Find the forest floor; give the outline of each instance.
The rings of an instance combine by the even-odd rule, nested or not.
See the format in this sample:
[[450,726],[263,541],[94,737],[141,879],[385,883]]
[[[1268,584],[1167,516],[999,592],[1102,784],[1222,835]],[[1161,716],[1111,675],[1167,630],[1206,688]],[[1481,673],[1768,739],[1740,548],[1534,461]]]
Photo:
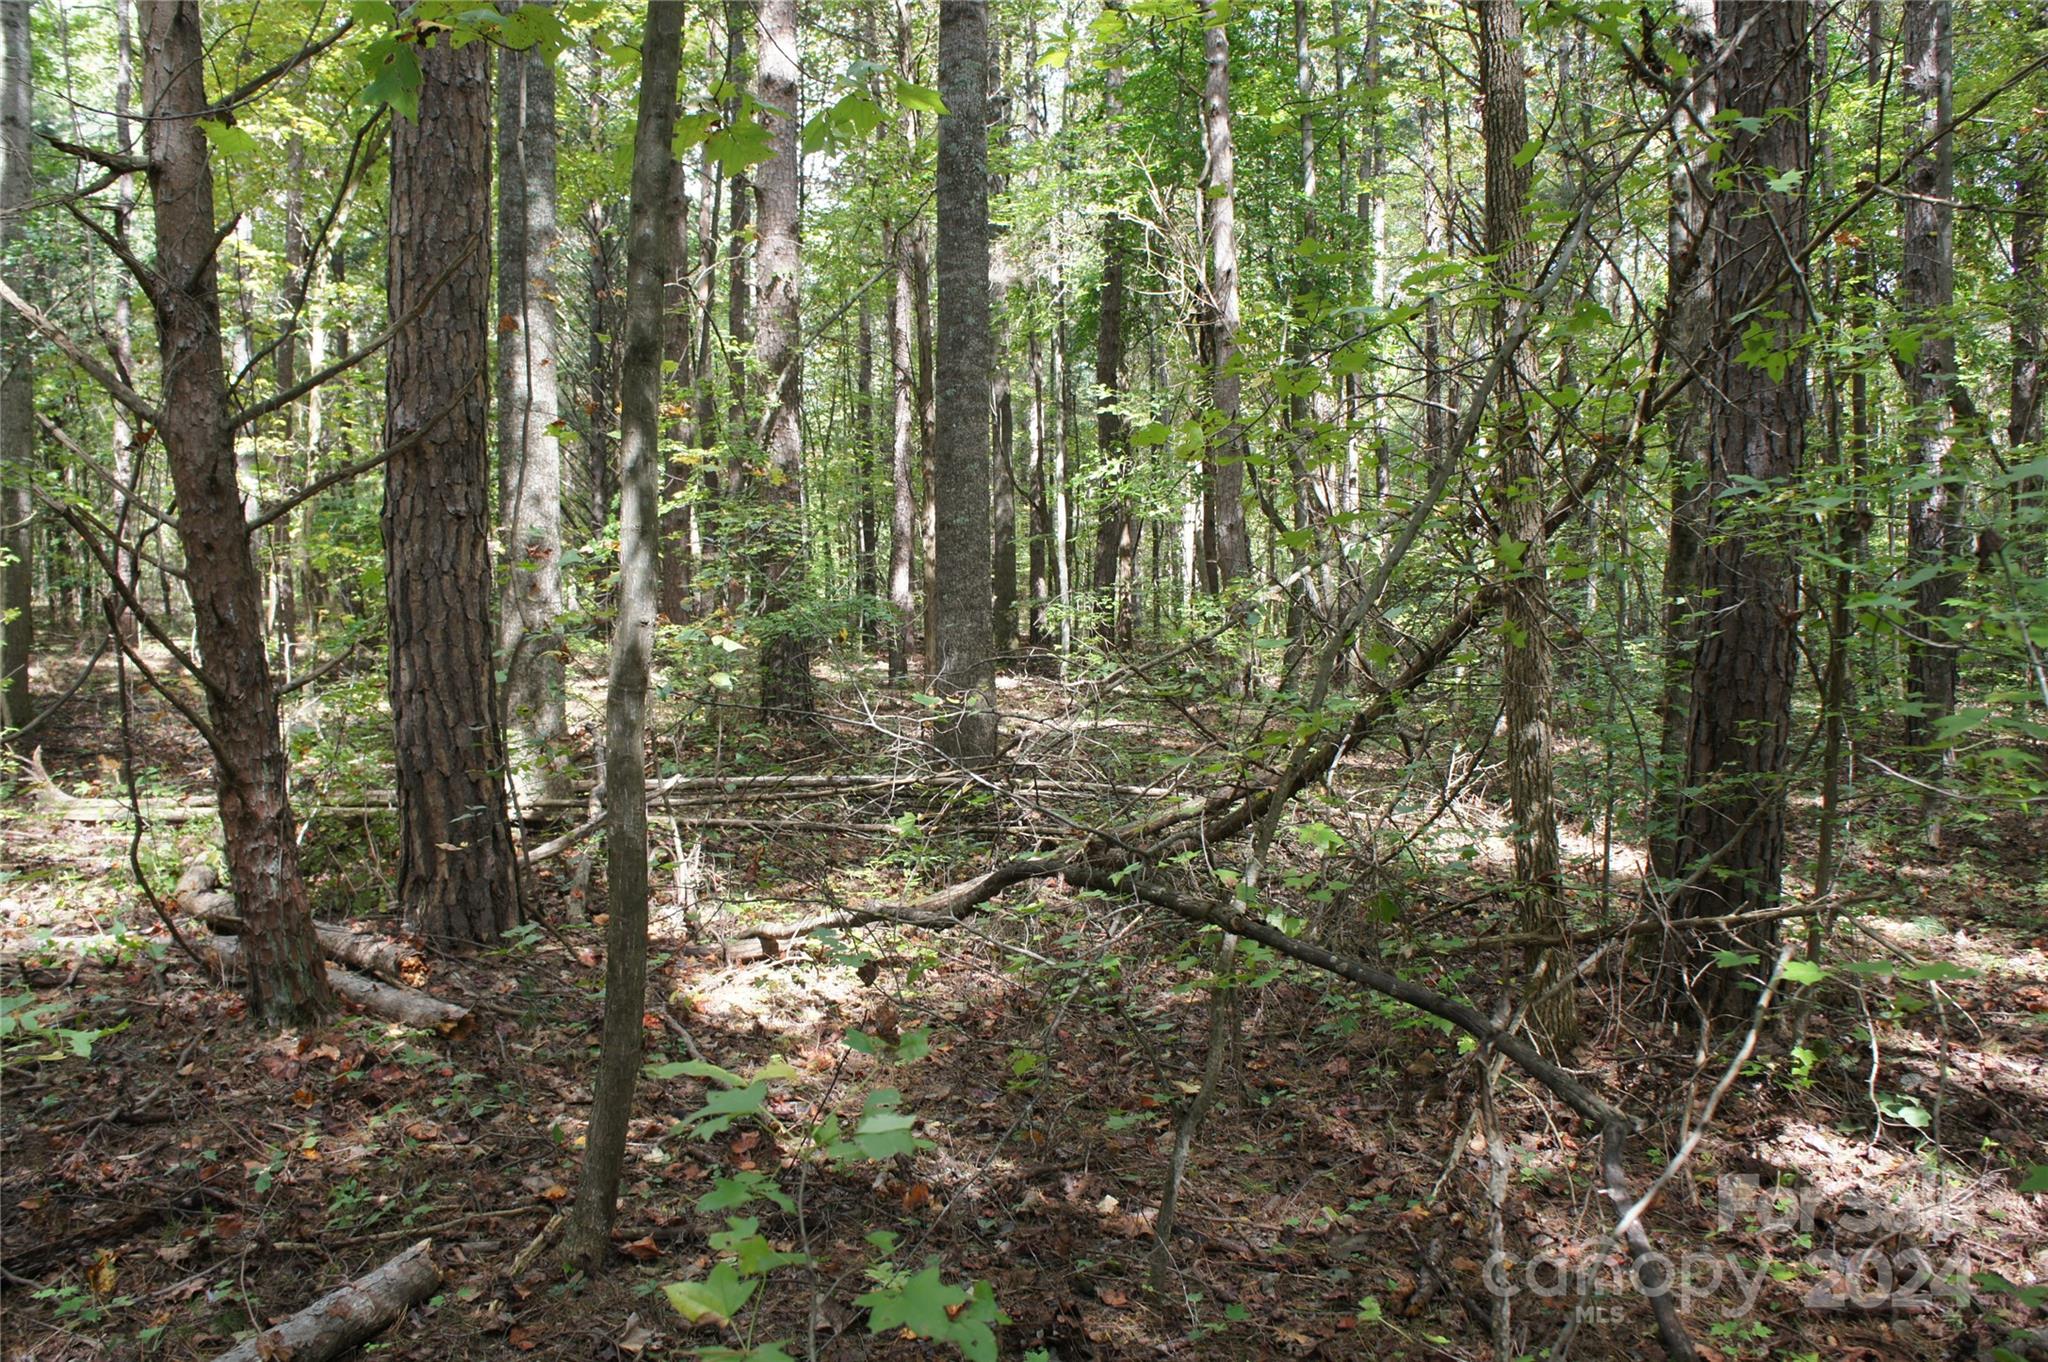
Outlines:
[[[43,1028],[0,1031],[0,1355],[8,1359],[206,1358],[423,1237],[434,1240],[445,1289],[375,1346],[382,1358],[632,1359],[781,1340],[795,1358],[953,1356],[857,1308],[882,1260],[992,1287],[1004,1358],[1494,1357],[1568,1345],[1581,1358],[1654,1354],[1649,1310],[1620,1280],[1589,1134],[1508,1068],[1485,1102],[1482,1058],[1410,1010],[1253,952],[1219,1098],[1194,1141],[1167,1293],[1148,1289],[1146,1264],[1176,1119],[1204,1068],[1212,945],[1179,921],[1057,883],[1026,885],[947,934],[869,929],[736,965],[683,950],[749,923],[932,890],[1081,823],[1142,813],[1146,795],[1073,792],[1078,781],[1199,787],[1263,719],[1213,695],[1106,704],[1048,680],[1005,678],[1012,767],[1039,784],[1023,803],[971,789],[903,787],[688,808],[658,831],[648,1062],[703,1058],[743,1076],[779,1059],[765,1116],[698,1139],[688,1124],[711,1090],[695,1076],[650,1077],[639,1091],[615,1263],[600,1280],[565,1279],[545,1254],[518,1276],[511,1264],[574,1191],[603,988],[602,927],[584,922],[575,855],[541,866],[531,904],[546,921],[479,955],[431,960],[430,991],[476,1009],[474,1029],[452,1040],[356,1015],[299,1035],[253,1031],[237,995],[184,960],[132,886],[126,824],[61,819],[16,772],[0,791],[0,1003]],[[1995,1284],[2048,1281],[2048,1199],[2021,1193],[2017,1171],[2048,1156],[2048,820],[2012,812],[1957,825],[1940,856],[1886,823],[1875,785],[1860,790],[1833,974],[1790,1000],[1646,1223],[1686,1276],[1686,1320],[1712,1359],[1986,1357],[2042,1312]],[[1308,935],[1492,1007],[1508,969],[1485,937],[1511,928],[1503,812],[1483,748],[1411,733],[1406,748],[1359,752],[1292,813],[1275,865]],[[1620,952],[1589,983],[1573,1070],[1645,1118],[1629,1171],[1639,1188],[1672,1155],[1721,1072],[1657,1015],[1641,968]],[[825,694],[846,723],[804,736],[676,717],[657,742],[669,768],[717,774],[911,771],[895,734],[920,708],[868,670],[835,673]],[[771,1176],[794,1206],[749,1208],[774,1246],[812,1259],[768,1274],[734,1331],[686,1325],[659,1288],[708,1274],[723,1216],[695,1205],[721,1175]],[[388,818],[314,816],[305,840],[317,914],[365,916],[394,932],[381,890],[393,852]],[[119,795],[122,740],[108,662],[40,739],[48,775],[70,795]],[[1565,759],[1581,798],[1569,849],[1589,931],[1635,912],[1637,851],[1604,835],[1614,786]],[[841,1168],[812,1158],[801,1131],[895,1088],[928,1148]],[[164,704],[142,696],[131,737],[158,798],[207,796],[205,753]],[[301,733],[301,813],[364,798],[326,714]],[[161,894],[218,833],[206,817],[149,825],[140,856]],[[1495,1242],[1516,1292],[1504,1319],[1485,1283]],[[84,662],[57,654],[36,689],[57,692]],[[850,1050],[851,1032],[897,1042],[893,1057]]]

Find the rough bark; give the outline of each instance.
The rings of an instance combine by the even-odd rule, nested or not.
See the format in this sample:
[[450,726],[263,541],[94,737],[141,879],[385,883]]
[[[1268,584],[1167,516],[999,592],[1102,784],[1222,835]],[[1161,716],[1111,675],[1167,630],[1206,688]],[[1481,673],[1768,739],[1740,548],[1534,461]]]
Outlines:
[[564,1242],[568,1255],[590,1271],[602,1267],[609,1244],[640,1057],[646,978],[649,892],[645,784],[645,716],[658,590],[658,483],[663,343],[663,282],[668,272],[669,235],[662,220],[667,209],[683,6],[652,0],[645,22],[628,228],[626,309],[622,369],[620,577],[606,704],[606,786],[610,823],[606,836],[606,874],[609,900],[604,1029],[581,1180]]
[[[1544,471],[1529,409],[1540,380],[1533,343],[1517,343],[1497,391],[1495,433],[1496,564],[1503,591],[1502,690],[1519,930],[1569,939],[1569,917],[1561,883],[1551,734],[1552,670],[1548,635],[1550,607],[1544,548]],[[1484,242],[1497,295],[1491,321],[1494,345],[1508,344],[1514,300],[1533,287],[1535,264],[1528,199],[1533,165],[1521,155],[1528,140],[1522,18],[1518,0],[1481,0],[1478,33],[1485,173]],[[1562,1050],[1577,1040],[1575,991],[1544,987],[1570,976],[1571,958],[1562,947],[1531,948],[1525,962],[1537,984],[1528,1022],[1537,1038]]]
[[252,1017],[265,1023],[302,1024],[326,1016],[333,1004],[317,949],[299,863],[276,700],[262,631],[261,590],[238,486],[221,341],[213,188],[208,143],[196,120],[209,105],[203,83],[203,34],[196,0],[141,6],[145,105],[154,114],[144,127],[160,279],[154,293],[164,388],[159,432],[178,499],[177,519],[212,731],[216,783],[229,869],[248,924],[244,990]]
[[498,76],[498,495],[506,561],[500,601],[498,647],[510,758],[521,798],[561,793],[572,773],[562,747],[566,727],[562,633],[560,446],[553,429],[559,415],[556,295],[552,259],[557,239],[555,76],[551,62],[538,50],[501,51]]
[[813,714],[811,630],[803,615],[804,573],[801,483],[802,478],[798,104],[799,46],[796,0],[761,0],[758,9],[760,45],[755,91],[775,154],[754,171],[758,240],[755,357],[763,379],[763,439],[767,475],[760,492],[767,512],[760,558],[764,581],[761,707],[766,716],[781,721],[801,721]]
[[[115,498],[116,524],[121,530],[113,547],[116,577],[133,591],[139,580],[132,542],[139,533],[127,520],[127,489],[134,476],[133,431],[127,409],[115,402],[112,412],[110,467],[119,489]],[[129,117],[133,94],[133,44],[130,0],[115,0],[116,44],[115,130],[117,147],[130,154],[132,131]],[[130,281],[123,279],[114,297],[110,347],[116,373],[133,374],[132,306]],[[128,241],[135,207],[135,176],[126,174],[117,182],[112,228],[117,239]],[[126,603],[115,602],[115,627],[123,639],[133,644],[138,637],[138,624]],[[293,348],[289,343],[280,348],[287,354]],[[284,360],[280,358],[280,382]]]
[[[663,324],[667,386],[682,397],[662,410],[670,418],[669,433],[678,449],[687,450],[696,445],[694,270],[690,252],[690,208],[688,188],[693,172],[684,160],[671,160],[664,226],[669,235],[668,262],[664,284]],[[658,612],[671,621],[682,620],[696,560],[695,506],[687,500],[693,480],[694,459],[679,455],[659,460],[661,502],[659,543],[660,573]]]
[[284,1322],[256,1334],[216,1358],[214,1362],[264,1362],[268,1359],[288,1358],[295,1362],[327,1362],[348,1353],[395,1324],[412,1308],[425,1302],[441,1284],[441,1273],[431,1257],[431,1241],[423,1240],[369,1273],[319,1299]]
[[[1727,116],[1709,232],[1714,347],[1701,364],[1707,408],[1706,475],[1698,580],[1703,616],[1690,674],[1691,698],[1676,862],[1688,880],[1672,902],[1673,918],[1704,918],[1773,908],[1779,896],[1785,847],[1786,767],[1799,612],[1795,528],[1773,518],[1769,494],[1734,489],[1786,485],[1801,473],[1805,439],[1804,305],[1798,282],[1781,271],[1784,242],[1806,240],[1809,130],[1801,112],[1809,108],[1810,62],[1807,0],[1720,0],[1715,20],[1722,39],[1742,35],[1718,74],[1718,106]],[[1769,923],[1743,930],[1690,932],[1668,939],[1666,986],[1710,1018],[1745,1007],[1741,970],[1714,965],[1722,949],[1768,956],[1777,930]],[[1783,363],[1766,366],[1745,360],[1746,330],[1761,321]]]
[[1950,560],[1961,550],[1948,389],[1956,374],[1951,312],[1954,291],[1953,230],[1952,77],[1951,5],[1948,0],[1905,0],[1901,32],[1905,101],[1915,124],[1914,136],[1930,140],[1907,168],[1901,205],[1901,307],[1907,325],[1915,329],[1917,352],[1902,366],[1913,412],[1908,446],[1914,479],[1909,497],[1908,559],[1912,574],[1923,577],[1914,588],[1915,608],[1907,635],[1908,711],[1905,721],[1905,740],[1914,747],[1935,744],[1937,724],[1955,709],[1958,662],[1951,601],[1962,583]]
[[1237,335],[1241,322],[1238,246],[1235,212],[1236,180],[1230,85],[1230,52],[1223,5],[1205,4],[1205,48],[1206,79],[1203,104],[1206,157],[1205,196],[1211,260],[1208,288],[1212,401],[1223,422],[1211,446],[1211,487],[1216,588],[1220,591],[1251,574],[1251,552],[1244,511],[1244,461],[1249,448],[1240,418],[1241,382],[1236,360]]
[[502,776],[505,762],[494,684],[488,541],[487,339],[490,136],[488,46],[478,42],[459,49],[442,40],[422,49],[418,118],[392,120],[388,305],[392,316],[419,315],[393,338],[387,353],[385,441],[399,451],[386,464],[382,521],[390,642],[389,696],[394,723],[401,846],[399,898],[410,927],[431,939],[463,943],[492,941],[519,918]]
[[938,669],[931,688],[950,708],[943,712],[935,734],[941,747],[957,760],[978,764],[994,757],[997,728],[990,593],[990,453],[991,333],[986,124],[987,20],[981,0],[942,0],[939,16],[938,86],[948,112],[939,117],[936,190],[938,229],[936,266],[938,297],[935,367],[936,624]]
[[[29,669],[33,641],[32,594],[32,501],[28,482],[35,445],[30,327],[10,308],[0,315],[0,615],[0,727],[21,727],[30,718]],[[0,174],[0,262],[11,276],[19,277],[24,235],[22,214],[33,193],[30,158],[31,87],[30,6],[27,0],[0,0]]]

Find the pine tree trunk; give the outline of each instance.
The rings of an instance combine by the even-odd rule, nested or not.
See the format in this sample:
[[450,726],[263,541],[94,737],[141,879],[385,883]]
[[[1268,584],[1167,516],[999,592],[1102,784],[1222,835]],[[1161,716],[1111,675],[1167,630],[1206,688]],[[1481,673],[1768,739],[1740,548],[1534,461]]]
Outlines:
[[683,6],[654,0],[646,12],[627,237],[626,296],[621,372],[620,577],[606,701],[605,778],[609,819],[606,835],[607,922],[605,1018],[581,1183],[565,1236],[567,1255],[592,1272],[607,1258],[641,1053],[646,986],[649,882],[645,785],[646,704],[659,589],[660,402],[664,348],[664,285],[669,274],[671,162]]
[[[116,523],[122,531],[113,547],[116,576],[133,591],[139,582],[136,558],[131,545],[143,532],[127,517],[127,489],[134,475],[133,431],[126,408],[115,402],[112,413],[111,470],[121,489],[115,498]],[[116,144],[123,152],[132,154],[130,114],[133,91],[133,43],[130,14],[132,0],[114,0],[116,31]],[[130,281],[123,279],[114,299],[110,346],[117,373],[133,373],[132,305]],[[117,182],[113,222],[114,235],[124,242],[129,239],[135,204],[133,175],[125,175]],[[115,627],[130,644],[138,640],[138,623],[127,605],[116,600]]]
[[[383,518],[390,639],[389,694],[394,723],[401,851],[398,893],[410,926],[431,939],[462,943],[489,942],[520,919],[502,777],[505,760],[494,685],[490,600],[487,427],[490,119],[487,45],[478,43],[457,49],[442,41],[419,52],[422,75],[418,118],[392,121],[388,310],[396,318],[423,307],[415,321],[395,336],[387,352],[385,440],[396,452],[386,464]],[[428,300],[427,292],[444,273],[447,281]]]
[[[1552,672],[1548,637],[1550,605],[1544,552],[1545,474],[1529,409],[1539,383],[1534,345],[1524,340],[1511,356],[1496,395],[1494,499],[1497,534],[1496,566],[1503,589],[1502,689],[1519,929],[1569,938],[1569,919],[1561,882],[1551,734]],[[1478,23],[1485,176],[1484,243],[1499,296],[1491,321],[1494,345],[1506,344],[1514,302],[1534,285],[1534,255],[1528,199],[1533,167],[1521,156],[1528,139],[1522,18],[1517,0],[1480,0]],[[1574,990],[1569,983],[1572,958],[1563,947],[1534,947],[1525,956],[1537,991],[1528,1014],[1531,1031],[1542,1042],[1562,1051],[1575,1043],[1578,1030]]]
[[800,498],[802,472],[801,399],[798,99],[799,56],[796,0],[762,0],[758,8],[760,46],[755,91],[775,154],[754,171],[758,238],[755,357],[763,379],[763,441],[768,475],[759,491],[766,510],[761,557],[764,582],[761,708],[767,716],[782,722],[806,720],[813,712],[810,627],[804,619],[804,542]]
[[[262,630],[261,587],[238,486],[222,351],[212,171],[198,116],[210,107],[203,84],[204,39],[196,1],[142,5],[145,132],[160,284],[154,296],[163,380],[161,439],[178,499],[178,524],[214,742],[215,777],[230,877],[244,918],[245,991],[251,1018],[267,1024],[302,1024],[318,1020],[334,1009],[301,876],[275,695]],[[26,6],[8,4],[4,18],[26,25]]]
[[523,799],[564,795],[572,772],[563,750],[566,726],[563,660],[561,557],[561,466],[557,436],[559,351],[552,258],[557,239],[555,79],[552,64],[538,51],[505,49],[498,57],[498,491],[506,559],[498,633],[498,663],[505,676],[504,703],[512,766]]
[[[1786,768],[1798,625],[1796,527],[1773,511],[1771,491],[1734,489],[1785,486],[1800,475],[1805,444],[1806,384],[1800,341],[1807,323],[1799,282],[1782,274],[1783,242],[1806,240],[1809,131],[1799,112],[1810,108],[1809,4],[1804,0],[1720,0],[1715,18],[1722,41],[1743,34],[1717,76],[1725,139],[1714,172],[1718,191],[1708,230],[1714,349],[1704,357],[1701,374],[1707,407],[1706,476],[1698,575],[1703,617],[1690,674],[1691,697],[1677,862],[1689,882],[1672,903],[1674,918],[1698,918],[1769,909],[1778,902],[1785,850]],[[1666,988],[1709,1018],[1737,1013],[1753,995],[1738,986],[1745,970],[1714,964],[1720,950],[1767,958],[1778,934],[1773,923],[1743,929],[1689,932],[1672,937],[1666,955]],[[1779,370],[1745,361],[1745,328],[1762,320],[1785,359]]]
[[935,369],[936,626],[938,669],[931,689],[950,706],[937,725],[937,742],[955,760],[976,765],[993,759],[997,735],[990,589],[990,452],[991,338],[986,116],[987,20],[982,0],[940,0],[938,86],[948,112],[939,117],[936,188],[938,232],[936,265],[938,292]]

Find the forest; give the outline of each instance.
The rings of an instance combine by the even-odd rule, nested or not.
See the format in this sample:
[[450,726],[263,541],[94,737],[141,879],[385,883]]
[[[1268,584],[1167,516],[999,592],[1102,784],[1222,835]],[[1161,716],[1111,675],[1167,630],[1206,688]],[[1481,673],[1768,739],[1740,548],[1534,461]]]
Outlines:
[[2048,1358],[2048,2],[1977,0],[0,0],[0,1358],[274,1362],[341,1359],[1600,1359],[1749,1362]]

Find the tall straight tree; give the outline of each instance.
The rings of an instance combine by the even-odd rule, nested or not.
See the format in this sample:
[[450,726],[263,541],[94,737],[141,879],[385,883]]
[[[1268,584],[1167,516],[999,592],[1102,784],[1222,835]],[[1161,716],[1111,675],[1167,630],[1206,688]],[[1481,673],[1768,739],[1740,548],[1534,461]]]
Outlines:
[[409,925],[429,938],[455,942],[489,942],[519,920],[514,862],[501,777],[506,766],[493,680],[488,531],[487,367],[488,363],[490,114],[487,44],[461,46],[421,33],[418,116],[394,116],[390,156],[388,308],[393,318],[414,317],[391,339],[386,366],[385,495],[382,519],[389,617],[389,695],[394,724],[401,853],[398,893]]
[[558,796],[567,792],[569,765],[561,751],[566,723],[561,633],[561,461],[557,437],[559,352],[552,258],[557,239],[555,75],[550,57],[536,48],[506,49],[498,56],[498,492],[506,559],[498,632],[499,665],[505,676],[504,705],[515,777],[523,793]]
[[[1902,13],[1903,74],[1907,107],[1914,114],[1919,149],[1908,164],[1901,210],[1900,306],[1918,344],[1902,372],[1913,407],[1909,440],[1914,475],[1909,496],[1908,560],[1916,583],[1914,620],[1907,634],[1909,708],[1904,728],[1907,741],[1917,746],[1935,743],[1941,721],[1955,709],[1958,666],[1950,601],[1961,583],[1951,561],[1960,548],[1949,394],[1955,376],[1956,350],[1949,313],[1954,301],[1954,186],[1951,123],[1953,65],[1950,0],[1905,0]],[[1938,839],[1940,823],[1931,819],[1928,832]]]
[[209,143],[200,123],[213,110],[204,88],[204,37],[197,0],[141,5],[146,146],[157,252],[149,295],[156,312],[164,390],[158,429],[178,499],[178,529],[200,652],[224,841],[239,914],[244,919],[245,991],[251,1016],[271,1024],[303,1023],[321,1018],[333,1008],[302,879],[287,784],[288,768],[263,633],[260,582],[236,477],[234,424],[229,416],[216,259],[217,232]]
[[[1699,373],[1707,407],[1702,533],[1697,580],[1704,614],[1690,671],[1691,698],[1676,862],[1687,879],[1672,908],[1674,918],[1715,917],[1776,906],[1785,849],[1785,777],[1799,617],[1794,529],[1775,514],[1771,490],[1797,479],[1803,464],[1807,400],[1801,342],[1806,324],[1801,280],[1783,267],[1785,243],[1806,241],[1811,56],[1808,0],[1720,0],[1715,13],[1718,37],[1733,46],[1716,75],[1724,136],[1716,177],[1719,189],[1707,228],[1712,342]],[[1709,1018],[1743,1006],[1739,971],[1717,965],[1718,952],[1761,953],[1776,943],[1775,923],[1685,933],[1667,949],[1667,984]],[[1749,357],[1758,338],[1776,352],[1770,364]]]
[[[1141,523],[1124,482],[1129,451],[1129,427],[1120,405],[1124,394],[1124,330],[1127,236],[1121,216],[1113,211],[1104,214],[1101,232],[1102,265],[1098,290],[1096,351],[1097,417],[1097,461],[1104,476],[1105,494],[1097,523],[1092,582],[1099,599],[1098,629],[1103,639],[1122,648],[1134,640],[1137,609],[1136,571]],[[1112,142],[1121,134],[1125,72],[1119,59],[1104,73],[1104,121]],[[1058,479],[1063,492],[1070,467],[1062,461]],[[1073,422],[1062,420],[1062,437]]]
[[660,402],[664,345],[663,307],[671,234],[663,220],[668,209],[683,5],[652,0],[645,19],[627,237],[625,332],[621,367],[620,576],[606,703],[606,783],[609,818],[606,839],[608,902],[605,1020],[582,1178],[564,1242],[570,1257],[592,1272],[603,1265],[608,1250],[641,1051],[646,981],[649,882],[645,790],[645,712],[659,590]]
[[[1534,344],[1525,339],[1515,347],[1497,390],[1495,432],[1495,522],[1499,540],[1496,563],[1503,586],[1502,683],[1519,927],[1526,932],[1564,937],[1569,923],[1562,893],[1551,738],[1552,675],[1548,640],[1549,598],[1544,552],[1545,488],[1540,450],[1528,409],[1539,381]],[[1511,302],[1534,285],[1534,249],[1528,200],[1533,165],[1523,153],[1528,137],[1522,16],[1518,0],[1480,0],[1478,35],[1482,133],[1485,162],[1484,242],[1497,298],[1492,315],[1493,344],[1508,344]],[[1528,963],[1538,983],[1529,1018],[1534,1033],[1559,1049],[1573,1044],[1578,1030],[1568,955],[1561,947],[1531,948]]]
[[803,581],[800,284],[798,99],[800,66],[796,0],[762,0],[758,7],[759,54],[755,92],[774,154],[754,172],[758,239],[755,355],[765,383],[761,421],[768,472],[760,491],[768,512],[762,560],[766,638],[762,656],[761,709],[772,718],[800,721],[812,715],[811,631],[802,614]]
[[1210,250],[1209,309],[1212,402],[1224,421],[1212,445],[1211,484],[1214,588],[1220,590],[1251,573],[1251,552],[1244,511],[1244,465],[1247,443],[1240,416],[1242,382],[1236,364],[1237,335],[1241,322],[1236,205],[1235,151],[1232,124],[1229,39],[1225,23],[1230,8],[1213,2],[1204,6],[1206,76],[1203,105],[1206,158],[1205,197]]
[[935,366],[936,629],[938,666],[933,692],[953,707],[937,730],[941,747],[958,760],[983,763],[993,758],[997,735],[991,582],[990,511],[991,461],[990,407],[992,366],[987,161],[987,18],[982,0],[942,0],[939,13],[938,81],[946,112],[939,117],[936,181],[938,305]]
[[[33,636],[32,603],[32,501],[29,478],[35,443],[30,327],[10,309],[0,316],[0,611],[5,617],[0,626],[0,726],[19,727],[29,719],[29,667]],[[0,0],[0,157],[0,265],[14,278],[23,240],[22,215],[33,193],[30,159],[31,92],[30,5],[27,0]]]

